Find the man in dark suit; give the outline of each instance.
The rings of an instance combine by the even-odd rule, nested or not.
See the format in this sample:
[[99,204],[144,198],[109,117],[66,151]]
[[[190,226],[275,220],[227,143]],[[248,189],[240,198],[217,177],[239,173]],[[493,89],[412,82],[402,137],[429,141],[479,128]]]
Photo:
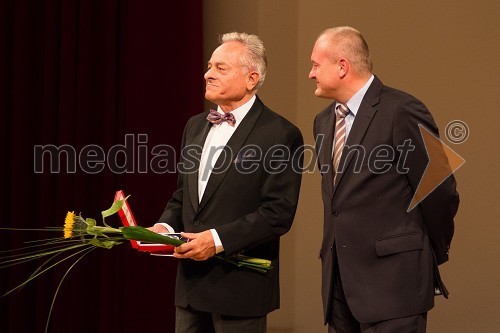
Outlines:
[[[324,234],[320,254],[322,262],[322,291],[325,324],[329,326],[329,332],[371,332],[386,333],[425,332],[427,311],[433,307],[435,293],[448,294],[439,276],[438,265],[448,260],[448,252],[454,229],[454,220],[459,200],[453,175],[447,178],[414,208],[410,210],[410,203],[421,180],[429,160],[419,125],[438,136],[438,130],[430,113],[422,102],[407,93],[385,86],[373,73],[367,44],[361,34],[351,27],[335,27],[323,31],[316,41],[311,55],[312,65],[309,78],[316,80],[315,96],[335,100],[328,107],[317,115],[314,124],[318,161],[322,175],[322,195],[324,206]],[[450,168],[442,148],[434,165],[440,168]]]
[[[158,232],[181,231],[188,242],[176,248],[175,255],[179,260],[176,284],[176,332],[266,332],[266,318],[268,313],[279,307],[279,240],[291,227],[296,210],[301,179],[303,139],[300,130],[284,118],[267,108],[255,94],[264,81],[267,61],[263,44],[257,36],[235,32],[222,35],[221,44],[212,54],[205,77],[206,83],[205,98],[217,105],[217,109],[194,116],[188,121],[183,134],[181,168],[178,178],[178,188],[169,201],[158,223],[150,229]],[[244,268],[239,268],[213,257],[217,255],[231,255],[238,253],[271,260],[273,268],[265,274]]]

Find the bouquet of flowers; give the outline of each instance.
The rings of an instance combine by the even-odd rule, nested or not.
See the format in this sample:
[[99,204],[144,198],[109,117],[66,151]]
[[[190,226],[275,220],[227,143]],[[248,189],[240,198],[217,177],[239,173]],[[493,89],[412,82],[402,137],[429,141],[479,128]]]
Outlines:
[[[123,199],[115,201],[110,208],[101,212],[103,225],[99,226],[94,218],[85,218],[72,212],[67,212],[63,227],[50,227],[43,229],[26,229],[0,228],[4,230],[28,230],[55,231],[63,233],[60,237],[38,240],[25,247],[0,252],[0,269],[42,258],[46,259],[26,280],[3,294],[0,299],[17,290],[44,273],[61,263],[71,259],[74,260],[61,279],[55,292],[49,312],[49,319],[58,292],[65,278],[73,267],[84,257],[92,251],[98,248],[109,249],[126,241],[132,240],[170,245],[175,247],[183,244],[184,240],[166,235],[161,235],[139,226],[127,226],[116,228],[110,226],[105,222],[105,218],[118,213],[129,196]],[[250,257],[239,254],[229,256],[217,255],[213,258],[238,267],[251,269],[261,273],[265,273],[272,268],[270,260]],[[47,320],[46,332],[48,328],[49,320]]]

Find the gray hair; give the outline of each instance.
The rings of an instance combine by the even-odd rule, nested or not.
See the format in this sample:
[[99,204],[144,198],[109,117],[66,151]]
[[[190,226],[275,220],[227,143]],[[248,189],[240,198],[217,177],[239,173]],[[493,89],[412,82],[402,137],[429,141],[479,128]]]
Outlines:
[[265,80],[267,64],[267,58],[265,49],[263,43],[258,36],[250,34],[237,32],[230,32],[222,35],[219,39],[221,44],[232,41],[236,41],[241,43],[245,46],[247,51],[241,59],[242,66],[247,68],[247,70],[253,70],[259,73],[259,81],[254,89],[256,90],[261,87]]
[[367,43],[359,31],[349,26],[342,26],[338,27],[329,28],[320,33],[318,39],[322,37],[327,38],[329,42],[335,45],[332,51],[332,61],[336,62],[338,58],[343,57],[347,59],[359,73],[371,73],[372,71],[373,65],[371,60]]

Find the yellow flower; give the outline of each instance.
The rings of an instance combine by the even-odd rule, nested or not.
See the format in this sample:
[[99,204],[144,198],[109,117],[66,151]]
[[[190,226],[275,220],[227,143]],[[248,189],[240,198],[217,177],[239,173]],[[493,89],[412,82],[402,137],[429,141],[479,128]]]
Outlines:
[[74,222],[75,216],[74,212],[69,212],[68,210],[68,212],[65,219],[64,228],[64,238],[70,238],[72,235]]

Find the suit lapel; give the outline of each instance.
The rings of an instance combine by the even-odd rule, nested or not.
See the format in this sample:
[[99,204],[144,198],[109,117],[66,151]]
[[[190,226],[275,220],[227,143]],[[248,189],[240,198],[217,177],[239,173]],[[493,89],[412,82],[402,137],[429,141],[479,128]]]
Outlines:
[[255,124],[263,110],[263,104],[258,97],[257,97],[253,105],[227,143],[216,162],[213,170],[217,172],[212,172],[208,181],[206,188],[199,206],[198,212],[202,210],[205,206],[233,166],[233,162],[239,151],[254,127]]
[[201,124],[200,129],[197,133],[193,139],[192,144],[196,148],[195,157],[193,162],[195,165],[193,169],[195,171],[188,173],[187,177],[188,181],[189,195],[194,211],[198,210],[199,203],[198,190],[198,179],[201,155],[205,140],[211,127],[211,123],[203,119],[203,123]]
[[[319,170],[327,174],[325,175],[327,184],[332,184],[332,186],[327,186],[328,192],[331,198],[333,191],[333,162],[332,158],[333,142],[333,134],[335,130],[335,108],[336,102],[333,102],[330,107],[330,111],[328,112],[327,117],[323,120],[319,120],[319,129],[317,132],[316,144],[320,144],[319,152],[321,160],[320,167],[323,169],[324,166],[328,166],[327,170]],[[323,138],[319,138],[319,135],[323,135]]]
[[[362,101],[354,121],[346,142],[346,146],[353,146],[360,145],[367,130],[371,122],[377,111],[377,106],[379,102],[380,92],[382,85],[381,81],[376,76],[366,93]],[[336,183],[336,185],[333,190],[332,198],[333,197],[343,178],[344,173],[348,170],[353,157],[356,154],[348,154],[346,155],[344,150],[339,163],[343,168],[344,172],[339,174]]]

